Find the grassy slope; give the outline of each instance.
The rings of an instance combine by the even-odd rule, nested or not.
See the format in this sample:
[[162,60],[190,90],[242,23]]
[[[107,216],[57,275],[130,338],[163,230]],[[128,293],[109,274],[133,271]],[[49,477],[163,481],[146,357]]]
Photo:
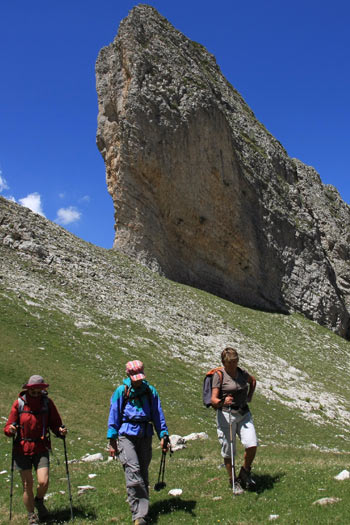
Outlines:
[[[257,391],[252,408],[261,444],[255,466],[258,491],[233,499],[227,486],[217,443],[213,412],[201,407],[202,359],[201,348],[197,353],[189,352],[184,344],[182,357],[174,357],[170,347],[177,334],[170,330],[162,335],[141,323],[103,317],[92,305],[88,306],[96,324],[93,330],[77,328],[70,316],[52,308],[47,310],[25,302],[26,296],[19,297],[8,291],[0,294],[1,385],[0,416],[5,418],[21,384],[33,373],[40,373],[51,382],[50,393],[60,410],[70,431],[68,440],[69,458],[79,458],[89,452],[105,452],[105,435],[110,395],[123,376],[125,361],[136,357],[145,361],[147,374],[160,393],[171,433],[183,435],[198,431],[208,431],[209,441],[190,442],[187,449],[176,453],[167,463],[166,477],[168,488],[182,487],[183,497],[175,499],[163,492],[151,492],[151,514],[153,523],[268,523],[269,514],[279,514],[278,523],[346,523],[348,482],[337,482],[332,477],[344,468],[349,468],[349,426],[342,430],[341,421],[336,421],[337,429],[323,414],[325,409],[319,402],[309,414],[317,413],[325,423],[317,426],[313,419],[302,417],[299,410],[282,404],[284,389],[271,383],[269,400]],[[200,291],[172,283],[154,276],[163,289],[162,301],[181,302],[185,297],[208,316],[220,317],[223,327],[230,326],[240,331],[247,366],[255,347],[289,362],[308,373],[315,383],[324,381],[327,375],[330,393],[343,395],[345,405],[349,399],[348,343],[322,328],[298,316],[272,315],[237,306]],[[97,465],[75,463],[70,466],[77,523],[130,523],[121,466],[104,462]],[[52,483],[49,491],[54,493],[49,502],[56,519],[68,519],[66,494],[60,494],[58,490],[66,490],[62,443],[54,440],[54,456],[52,462]],[[9,486],[8,475],[0,475],[0,500],[2,523],[7,520]],[[1,445],[0,471],[10,467],[10,443],[3,437]],[[14,502],[15,516],[13,523],[22,523],[24,516],[20,500],[20,489],[15,488]],[[325,507],[312,505],[313,501],[326,496],[336,496],[342,499],[339,503]],[[152,487],[157,477],[160,454],[155,446],[150,478]],[[77,497],[77,485],[95,485],[96,491]],[[251,372],[262,376],[263,362]],[[97,477],[89,481],[88,473],[96,473]],[[239,462],[243,452],[239,448]]]

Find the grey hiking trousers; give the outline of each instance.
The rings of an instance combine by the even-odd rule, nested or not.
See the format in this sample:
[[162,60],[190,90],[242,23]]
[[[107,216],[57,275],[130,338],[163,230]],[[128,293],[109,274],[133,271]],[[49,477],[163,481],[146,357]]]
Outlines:
[[125,474],[126,485],[128,500],[133,520],[147,516],[149,509],[148,471],[148,469],[152,456],[152,436],[143,437],[131,436],[127,436],[121,435],[118,440],[118,445],[119,453],[118,457],[123,467]]

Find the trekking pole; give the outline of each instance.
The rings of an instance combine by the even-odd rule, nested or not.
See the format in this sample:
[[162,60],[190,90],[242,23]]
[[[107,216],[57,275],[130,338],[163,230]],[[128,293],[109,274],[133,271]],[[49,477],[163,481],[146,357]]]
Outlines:
[[232,485],[232,490],[234,496],[235,494],[235,478],[234,463],[233,444],[232,422],[231,405],[229,408],[229,416],[230,436],[230,445],[231,461],[231,465]]
[[166,452],[162,451],[162,453],[159,471],[158,478],[158,482],[154,485],[154,490],[159,491],[164,488],[166,487],[166,483],[164,481],[165,468]]
[[[162,453],[160,465],[158,477],[158,482],[154,485],[154,490],[159,491],[167,486],[166,485],[165,481],[164,483],[165,469],[166,455],[166,451],[162,450]],[[165,441],[163,445],[167,447],[169,444],[169,451],[170,455],[172,454],[172,450],[170,441],[167,435],[164,439]]]
[[[67,480],[69,496],[70,504],[71,520],[74,520],[73,513],[72,498],[71,489],[69,472],[68,465],[67,453],[66,444],[66,435],[62,436],[64,447],[65,460],[66,470]],[[64,428],[64,426],[61,427]]]
[[[12,438],[12,445],[11,464],[11,474],[10,493],[10,504],[9,517],[9,521],[11,521],[12,517],[12,510],[13,490],[13,484],[14,464],[14,446],[16,434],[14,434]],[[17,427],[17,423],[13,426]]]

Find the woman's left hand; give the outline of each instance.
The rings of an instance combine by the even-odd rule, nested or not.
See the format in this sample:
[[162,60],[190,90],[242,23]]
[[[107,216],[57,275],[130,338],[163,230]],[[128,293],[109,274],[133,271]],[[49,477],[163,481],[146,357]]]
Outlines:
[[68,431],[66,427],[60,427],[59,430],[59,432],[61,436],[65,436],[66,435]]
[[170,445],[170,443],[168,439],[166,441],[163,437],[160,442],[160,447],[161,445],[162,452],[168,452]]

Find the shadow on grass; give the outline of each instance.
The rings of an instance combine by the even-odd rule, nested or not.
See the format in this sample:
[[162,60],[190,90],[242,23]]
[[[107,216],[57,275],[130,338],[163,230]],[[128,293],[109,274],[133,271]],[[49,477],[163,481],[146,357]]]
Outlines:
[[254,473],[254,480],[256,483],[256,487],[251,491],[260,494],[267,490],[271,490],[274,486],[276,483],[280,482],[283,477],[286,476],[284,472],[279,473],[279,474],[272,476],[268,474],[259,475]]
[[193,517],[195,517],[194,509],[196,505],[196,501],[192,500],[183,500],[177,497],[175,498],[171,497],[171,498],[158,501],[150,505],[149,514],[150,523],[157,523],[159,515],[164,514],[169,514],[178,511],[184,511],[188,513]]
[[[50,512],[49,516],[45,520],[43,523],[63,523],[71,521],[71,512],[69,507],[58,510]],[[91,510],[80,508],[82,507],[73,507],[73,518],[87,519],[92,521],[97,519],[97,516],[95,512]]]

